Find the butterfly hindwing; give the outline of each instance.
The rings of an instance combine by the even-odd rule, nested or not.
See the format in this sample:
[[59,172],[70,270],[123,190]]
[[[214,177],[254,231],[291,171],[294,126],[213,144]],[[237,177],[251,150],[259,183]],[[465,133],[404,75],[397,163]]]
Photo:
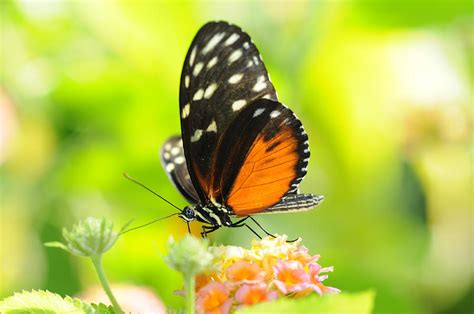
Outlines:
[[289,194],[282,198],[280,202],[258,213],[258,214],[277,213],[281,213],[300,212],[309,210],[315,207],[321,203],[325,197],[312,194]]
[[267,71],[261,59],[259,52],[248,35],[238,27],[224,22],[211,22],[201,28],[194,39],[187,54],[183,68],[180,87],[180,110],[182,134],[185,153],[192,180],[201,201],[205,201],[208,195],[212,161],[215,157],[216,147],[226,129],[241,111],[256,100],[262,98],[277,100],[275,89],[269,79]]
[[242,110],[235,118],[220,140],[216,157],[212,166],[212,172],[209,190],[211,198],[230,207],[236,215],[241,216],[260,212],[276,204],[287,194],[295,192],[299,183],[305,175],[309,157],[308,139],[301,123],[289,108],[275,101],[264,99],[259,99]]
[[161,163],[171,181],[183,196],[191,203],[195,203],[199,201],[198,195],[191,181],[184,154],[183,144],[180,136],[173,136],[166,141],[163,145],[160,154]]

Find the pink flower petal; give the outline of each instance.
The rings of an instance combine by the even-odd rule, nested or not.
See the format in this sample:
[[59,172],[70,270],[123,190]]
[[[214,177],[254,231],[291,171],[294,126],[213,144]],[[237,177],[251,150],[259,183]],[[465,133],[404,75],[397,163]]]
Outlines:
[[233,300],[229,296],[230,292],[228,288],[222,282],[211,281],[206,285],[199,290],[197,294],[196,305],[197,313],[203,314],[212,313],[229,313]]
[[263,302],[267,301],[272,300],[278,297],[278,293],[275,291],[267,291],[267,285],[264,283],[258,283],[260,284],[248,285],[244,285],[238,289],[235,294],[235,298],[238,302],[242,304],[249,305]]

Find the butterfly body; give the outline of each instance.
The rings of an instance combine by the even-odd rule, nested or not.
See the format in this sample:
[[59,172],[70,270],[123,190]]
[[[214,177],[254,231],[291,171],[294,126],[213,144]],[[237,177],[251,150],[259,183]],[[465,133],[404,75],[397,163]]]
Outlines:
[[204,205],[200,204],[196,204],[191,207],[186,207],[184,211],[180,217],[189,222],[190,222],[196,219],[198,221],[215,227],[228,226],[232,226],[232,220],[230,219],[231,211],[224,206],[222,206],[211,204]]
[[[192,205],[185,208],[179,216],[188,222],[197,220],[205,224],[203,234],[209,233],[223,226],[238,227],[246,225],[245,220],[254,214],[307,210],[319,204],[323,198],[312,194],[297,194],[298,185],[306,173],[309,157],[308,137],[300,121],[288,107],[280,103],[259,52],[248,35],[236,26],[223,22],[211,22],[202,27],[192,42],[185,60],[181,77],[180,100],[181,135],[170,138],[163,146],[161,153],[162,163],[170,178],[180,192]],[[233,222],[234,216],[241,219]]]

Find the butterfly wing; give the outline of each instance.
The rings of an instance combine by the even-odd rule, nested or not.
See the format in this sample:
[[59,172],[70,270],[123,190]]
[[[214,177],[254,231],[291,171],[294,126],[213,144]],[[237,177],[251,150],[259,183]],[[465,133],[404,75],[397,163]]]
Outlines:
[[[306,173],[309,156],[308,138],[301,123],[289,108],[275,101],[264,99],[259,99],[242,110],[233,121],[219,142],[217,154],[212,167],[210,198],[218,203],[228,205],[236,216],[242,216],[261,212],[278,203],[284,196],[296,191],[299,183]],[[241,131],[246,131],[243,137]]]
[[312,194],[289,194],[282,198],[280,202],[258,213],[258,214],[275,213],[279,213],[300,212],[309,210],[315,207],[321,203],[325,197]]
[[191,203],[197,203],[199,198],[197,193],[190,178],[189,172],[186,163],[183,147],[183,143],[180,136],[173,136],[163,144],[160,154],[161,163],[171,181],[183,196]]
[[224,22],[211,22],[201,28],[194,39],[187,54],[183,68],[180,86],[180,107],[182,135],[186,160],[192,182],[201,201],[205,202],[209,198],[211,186],[211,168],[216,152],[217,145],[225,131],[238,114],[254,101],[261,98],[277,100],[277,96],[258,51],[248,35],[238,27]]

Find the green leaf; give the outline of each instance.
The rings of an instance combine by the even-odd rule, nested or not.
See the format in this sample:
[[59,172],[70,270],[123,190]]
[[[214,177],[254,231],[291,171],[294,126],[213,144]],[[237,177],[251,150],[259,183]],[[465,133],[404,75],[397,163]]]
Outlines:
[[97,314],[101,313],[108,314],[108,313],[113,314],[112,308],[103,304],[88,304],[78,299],[67,296],[63,298],[59,295],[48,291],[40,290],[35,290],[31,291],[24,291],[20,293],[16,293],[12,296],[6,298],[0,302],[0,313],[10,314],[17,313],[42,313],[46,314],[59,313],[74,313]]
[[86,313],[99,314],[114,314],[116,313],[112,305],[106,305],[102,303],[98,304],[89,304],[92,306],[93,310],[92,312],[88,312]]
[[282,298],[272,302],[263,303],[253,306],[244,308],[236,313],[244,314],[263,313],[273,313],[271,314],[288,313],[356,313],[358,314],[371,313],[372,311],[375,294],[374,292],[369,290],[364,292],[356,293],[344,293],[320,296],[315,295],[308,297],[298,299]]

